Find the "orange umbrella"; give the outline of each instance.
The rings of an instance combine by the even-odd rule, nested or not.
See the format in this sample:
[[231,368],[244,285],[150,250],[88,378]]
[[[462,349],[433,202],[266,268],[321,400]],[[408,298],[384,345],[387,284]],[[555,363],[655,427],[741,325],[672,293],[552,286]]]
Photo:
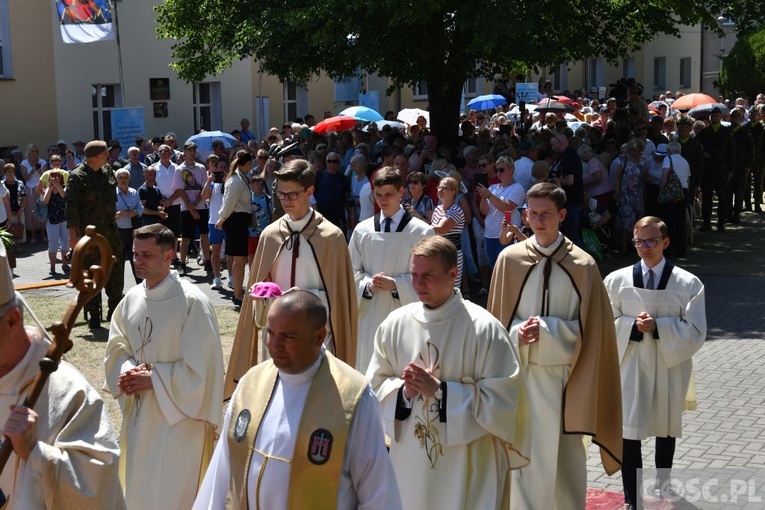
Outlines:
[[717,100],[705,94],[699,93],[693,93],[682,96],[671,105],[673,109],[683,110],[690,109],[700,105],[713,103],[717,103]]
[[552,99],[555,101],[566,104],[570,104],[573,102],[572,99],[567,96],[561,95],[559,96],[554,96]]
[[314,132],[321,134],[325,134],[331,131],[338,132],[344,131],[352,128],[356,126],[358,122],[355,118],[344,116],[335,116],[323,120],[314,126]]

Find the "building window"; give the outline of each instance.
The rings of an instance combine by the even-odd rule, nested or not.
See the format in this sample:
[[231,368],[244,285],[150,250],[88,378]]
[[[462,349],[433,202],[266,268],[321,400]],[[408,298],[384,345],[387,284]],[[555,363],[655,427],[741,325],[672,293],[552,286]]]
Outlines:
[[0,0],[0,78],[12,78],[10,31],[8,0]]
[[111,124],[111,111],[116,108],[122,108],[122,102],[120,85],[116,84],[95,84],[91,86],[92,98],[92,107],[94,138],[108,141],[112,139]]
[[220,82],[193,83],[193,106],[194,132],[196,133],[202,130],[220,130],[222,125],[221,118],[221,106]]
[[284,108],[285,122],[293,120],[298,117],[297,112],[298,102],[297,91],[298,87],[296,82],[292,81],[284,82]]
[[666,57],[658,57],[654,59],[654,80],[653,84],[655,89],[659,89],[663,90],[666,89]]
[[466,98],[472,98],[482,94],[484,87],[484,78],[480,77],[475,77],[467,79],[464,85],[464,92]]
[[680,88],[691,88],[691,57],[680,58]]
[[568,67],[565,63],[560,65],[559,69],[553,74],[553,90],[557,91],[564,90],[568,89]]
[[636,61],[634,57],[623,58],[623,64],[622,66],[623,70],[622,77],[626,79],[627,78],[636,77]]
[[427,83],[424,81],[419,81],[414,84],[413,90],[413,99],[418,100],[428,100]]
[[597,88],[604,85],[604,72],[605,62],[603,58],[591,58],[589,61],[588,79],[589,77],[589,89],[592,91],[597,91]]
[[[359,99],[359,94],[361,90],[361,76],[352,76],[350,77],[342,77],[344,78],[334,80],[334,102],[357,102]],[[293,119],[297,117],[297,114],[293,117],[286,117],[289,119]]]

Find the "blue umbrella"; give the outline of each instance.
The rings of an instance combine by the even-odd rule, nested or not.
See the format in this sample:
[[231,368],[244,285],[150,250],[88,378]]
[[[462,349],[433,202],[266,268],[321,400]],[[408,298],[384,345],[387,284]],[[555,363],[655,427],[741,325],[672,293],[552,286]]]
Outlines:
[[209,155],[213,153],[212,144],[217,140],[221,141],[226,149],[232,147],[236,144],[236,139],[233,135],[220,131],[204,131],[192,136],[186,140],[186,143],[193,142],[197,145],[197,154],[200,159],[205,160]]
[[507,104],[507,100],[501,95],[490,94],[478,96],[471,100],[467,105],[470,108],[480,111],[492,109]]
[[354,106],[345,109],[338,114],[340,116],[346,116],[354,118],[361,121],[370,122],[374,122],[384,120],[382,115],[376,111],[370,108],[362,106]]

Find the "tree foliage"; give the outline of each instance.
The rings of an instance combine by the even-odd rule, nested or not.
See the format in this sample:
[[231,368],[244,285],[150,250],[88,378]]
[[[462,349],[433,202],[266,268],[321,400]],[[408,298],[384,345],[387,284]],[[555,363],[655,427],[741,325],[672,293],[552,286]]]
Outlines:
[[360,68],[388,77],[397,87],[427,81],[432,123],[436,131],[451,138],[457,122],[461,86],[468,77],[506,74],[521,66],[552,66],[600,55],[614,63],[660,33],[679,35],[679,26],[701,22],[716,26],[715,12],[722,12],[723,0],[456,0],[167,0],[158,9],[158,36],[178,40],[173,46],[174,67],[183,80],[197,81],[225,70],[234,60],[256,58],[265,72],[286,80],[305,82],[322,70],[332,77],[350,76]]
[[765,2],[762,0],[733,0],[730,4],[724,11],[724,16],[730,18],[736,25],[736,31],[741,35],[747,35],[757,31],[764,26],[765,20]]
[[724,58],[720,75],[720,84],[722,92],[729,97],[754,97],[759,93],[765,91],[765,26],[758,31],[747,36],[743,36],[739,38],[728,56]]

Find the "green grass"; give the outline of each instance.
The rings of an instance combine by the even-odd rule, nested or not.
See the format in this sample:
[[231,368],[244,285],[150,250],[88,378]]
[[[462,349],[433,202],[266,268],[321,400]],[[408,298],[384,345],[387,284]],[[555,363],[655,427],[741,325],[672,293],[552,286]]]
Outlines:
[[[91,384],[99,391],[106,404],[109,415],[117,431],[121,428],[121,414],[118,403],[107,391],[103,390],[104,380],[104,356],[106,343],[108,339],[108,323],[103,323],[104,328],[91,332],[80,314],[70,337],[74,343],[71,351],[65,355],[64,359],[73,365],[83,373]],[[44,327],[49,330],[52,324],[62,320],[70,299],[66,297],[57,297],[40,293],[23,293],[24,298]],[[216,313],[219,324],[224,357],[224,366],[227,366],[239,315],[230,305],[216,306]]]

